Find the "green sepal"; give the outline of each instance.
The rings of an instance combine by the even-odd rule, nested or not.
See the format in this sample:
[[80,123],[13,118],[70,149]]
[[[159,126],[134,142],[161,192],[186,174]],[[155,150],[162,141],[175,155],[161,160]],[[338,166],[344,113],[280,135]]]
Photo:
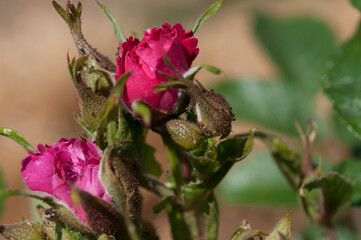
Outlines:
[[130,72],[127,72],[119,77],[116,82],[109,97],[103,106],[99,114],[97,122],[97,144],[101,149],[105,149],[107,145],[112,147],[116,144],[120,144],[121,141],[125,141],[130,137],[127,133],[129,132],[128,127],[124,118],[123,109],[121,98],[124,88],[126,80],[130,77]]
[[65,222],[68,226],[77,231],[83,233],[87,235],[92,235],[95,233],[85,225],[75,214],[69,207],[62,202],[57,199],[53,196],[44,192],[32,191],[16,190],[0,189],[0,198],[3,198],[13,196],[22,196],[31,197],[42,201],[52,207],[58,214],[60,219]]
[[86,127],[89,131],[94,132],[96,128],[97,124],[97,117],[100,110],[103,106],[106,101],[105,97],[96,93],[87,85],[82,78],[82,69],[85,63],[88,59],[90,55],[86,55],[77,59],[73,58],[71,61],[68,54],[67,58],[69,71],[74,85],[78,93],[81,100],[79,104],[80,104],[81,116],[84,123]]
[[[115,82],[115,80],[114,73],[109,72],[103,69],[97,69],[93,67],[90,67],[88,70],[88,77],[89,79],[89,75],[93,75],[94,73],[95,77],[94,85],[93,87],[90,83],[90,81],[88,78],[88,82],[91,88],[95,91],[101,91],[99,88],[100,81],[106,80],[105,81],[107,90],[112,88]],[[103,80],[102,78],[103,76]]]
[[111,149],[107,148],[104,153],[103,157],[100,164],[99,172],[99,176],[102,183],[107,192],[112,199],[115,206],[122,214],[125,218],[129,218],[128,217],[138,225],[140,224],[141,200],[141,196],[138,187],[137,181],[134,177],[129,171],[126,167],[121,160],[116,158],[112,159],[113,171],[109,161],[110,157],[110,150]]
[[291,238],[291,220],[292,214],[290,213],[281,219],[274,229],[269,235],[266,239],[267,240],[290,240]]
[[8,137],[13,140],[19,144],[27,151],[37,151],[26,139],[17,132],[13,130],[6,128],[0,128],[0,135],[7,137]]
[[37,223],[29,222],[24,222],[22,223],[10,224],[4,225],[0,225],[0,234],[7,239],[11,239],[32,240],[42,240],[46,238],[46,236],[42,229],[41,225]]
[[132,107],[133,112],[140,116],[146,126],[150,127],[152,122],[152,112],[149,106],[140,100],[135,100],[132,104],[131,109]]
[[183,74],[184,78],[193,80],[195,76],[201,69],[205,69],[210,72],[218,75],[223,74],[223,73],[219,68],[212,66],[204,64],[201,65],[200,65],[193,67],[188,70]]
[[171,79],[173,80],[169,81],[168,81],[160,83],[154,86],[154,92],[157,93],[165,91],[176,88],[186,88],[187,86],[187,85],[184,81],[178,80]]
[[67,13],[66,12],[56,1],[52,1],[53,6],[55,10],[56,10],[66,23],[68,23]]
[[120,212],[116,209],[112,203],[104,200],[100,198],[94,196],[82,190],[77,188],[73,188],[71,193],[72,199],[75,204],[80,204],[83,209],[85,213],[88,224],[96,234],[102,234],[104,233],[112,235],[122,235],[126,240],[127,232],[126,227],[124,223],[124,218]]
[[113,25],[113,26],[115,33],[116,36],[120,44],[126,41],[126,39],[117,22],[116,21],[116,20],[108,9],[102,4],[98,1],[96,0],[96,3],[102,8],[109,19]]
[[89,139],[92,139],[93,135],[93,132],[87,127],[82,119],[76,116],[75,115],[75,120],[82,128]]
[[53,5],[55,9],[65,21],[69,27],[80,56],[90,55],[90,62],[86,65],[89,67],[94,66],[95,68],[99,68],[104,69],[111,72],[115,72],[116,66],[106,57],[100,53],[87,42],[84,37],[82,33],[81,24],[81,18],[82,6],[79,1],[77,8],[69,1],[67,2],[66,9],[63,9],[60,5],[53,1]]
[[209,7],[201,16],[197,21],[194,26],[192,32],[193,30],[193,34],[195,35],[199,28],[202,24],[205,21],[214,14],[216,13],[221,6],[223,4],[224,0],[218,0]]
[[241,227],[234,232],[230,238],[230,240],[253,240],[255,237],[262,238],[266,236],[267,236],[267,234],[259,230],[252,230],[250,224],[247,220],[244,220],[242,223]]

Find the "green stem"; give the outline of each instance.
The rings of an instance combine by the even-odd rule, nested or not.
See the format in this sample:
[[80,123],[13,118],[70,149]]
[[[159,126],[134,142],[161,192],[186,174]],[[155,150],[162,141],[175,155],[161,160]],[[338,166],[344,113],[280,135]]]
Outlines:
[[169,204],[167,208],[168,217],[171,228],[172,236],[174,240],[190,240],[192,239],[191,234],[189,227],[186,222],[184,215],[184,213],[181,209],[176,206],[173,205],[173,204]]
[[165,136],[163,135],[162,137],[164,144],[169,163],[170,167],[171,177],[172,175],[172,180],[175,186],[178,195],[180,192],[181,188],[184,184],[185,183],[184,178],[182,171],[182,165],[178,149],[177,149],[172,141],[169,136]]

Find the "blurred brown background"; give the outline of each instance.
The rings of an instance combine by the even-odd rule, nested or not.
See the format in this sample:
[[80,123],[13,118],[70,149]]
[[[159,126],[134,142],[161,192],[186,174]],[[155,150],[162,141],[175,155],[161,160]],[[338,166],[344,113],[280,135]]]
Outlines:
[[[66,54],[68,50],[71,57],[77,54],[67,26],[54,10],[50,0],[0,0],[0,127],[6,127],[19,131],[31,144],[56,142],[60,137],[77,137],[81,130],[73,119],[73,115],[78,112],[77,98],[68,74],[66,63]],[[255,11],[261,11],[280,16],[309,15],[325,21],[334,31],[338,37],[338,41],[342,42],[351,36],[357,27],[360,16],[347,0],[226,0],[220,11],[203,25],[198,33],[200,53],[194,64],[206,63],[221,68],[228,76],[255,75],[265,78],[275,75],[277,71],[252,34],[252,16]],[[185,0],[181,1],[169,0],[103,0],[102,2],[109,8],[117,20],[126,36],[132,35],[141,36],[144,29],[159,26],[166,21],[172,24],[180,21],[186,29],[191,29],[197,18],[214,1],[208,0]],[[111,24],[101,9],[92,0],[83,0],[83,31],[88,41],[114,61],[117,43]],[[251,208],[228,206],[221,204],[221,220],[220,239],[227,239],[243,219],[249,219],[254,227],[270,232],[271,228],[288,209],[280,209],[276,214],[272,209],[251,207]],[[20,161],[27,154],[17,144],[8,139],[0,137],[0,166],[8,188],[24,188],[20,176]],[[21,221],[21,216],[32,217],[27,199],[14,196],[6,201],[5,210],[0,220],[1,224]],[[169,229],[165,214],[153,216],[150,204],[154,204],[158,199],[147,193],[144,210],[146,216],[154,222],[163,239],[170,239]],[[293,231],[299,230],[306,221],[302,213],[296,211],[294,217]],[[222,77],[216,77],[206,73],[202,73],[198,76],[201,82],[222,81]],[[252,124],[237,124],[238,131],[247,131]],[[164,149],[157,147],[157,156],[164,162]],[[156,136],[150,135],[152,142],[160,140]],[[60,0],[57,2],[64,6],[66,1]],[[164,170],[168,166],[163,164]]]

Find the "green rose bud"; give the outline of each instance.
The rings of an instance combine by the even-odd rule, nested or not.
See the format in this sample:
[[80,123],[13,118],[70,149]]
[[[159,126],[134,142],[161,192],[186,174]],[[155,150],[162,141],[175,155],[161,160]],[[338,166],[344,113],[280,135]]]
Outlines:
[[223,138],[228,136],[231,131],[231,124],[234,118],[234,115],[231,107],[224,97],[223,95],[212,90],[207,90],[202,87],[198,85],[193,84],[189,84],[187,90],[188,94],[190,95],[194,113],[196,114],[198,123],[202,128],[204,130],[205,134],[211,137],[220,136]]
[[176,119],[177,120],[171,120],[166,123],[167,130],[171,137],[173,141],[181,147],[186,150],[191,150],[197,147],[200,142],[202,138],[202,132],[200,128],[195,124],[189,121]]

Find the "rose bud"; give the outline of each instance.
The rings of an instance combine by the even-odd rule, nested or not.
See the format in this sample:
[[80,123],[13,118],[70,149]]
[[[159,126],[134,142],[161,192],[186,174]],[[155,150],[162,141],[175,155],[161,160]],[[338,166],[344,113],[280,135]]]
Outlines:
[[201,141],[203,136],[202,137],[202,132],[200,128],[195,124],[191,122],[184,120],[174,119],[176,120],[171,120],[166,123],[167,130],[171,137],[173,141],[181,147],[186,150],[191,150],[197,147],[198,145]]
[[52,195],[69,206],[80,219],[87,225],[86,215],[83,208],[74,204],[71,199],[71,190],[72,186],[82,190],[94,196],[110,202],[111,198],[106,193],[98,177],[98,170],[101,157],[96,146],[91,142],[87,140],[73,139],[68,140],[63,138],[57,142],[50,145],[52,146],[38,144],[38,148],[39,152],[28,151],[29,156],[22,160],[21,177],[31,191],[41,191]]
[[193,61],[198,54],[199,50],[197,47],[198,40],[193,35],[192,31],[185,31],[179,22],[172,27],[166,22],[161,28],[153,28],[144,32],[144,38],[140,41],[136,38],[130,37],[123,43],[120,46],[121,55],[117,59],[116,79],[125,72],[131,71],[131,75],[126,82],[123,96],[123,100],[129,108],[135,100],[140,100],[153,108],[165,113],[173,114],[178,110],[180,95],[180,89],[171,89],[156,93],[154,91],[154,86],[158,84],[169,80],[165,75],[176,77],[175,73],[167,65],[163,60],[163,55],[167,55],[171,63],[180,74],[184,74],[190,67]]
[[115,72],[116,66],[105,56],[99,52],[88,43],[83,34],[81,24],[82,5],[79,1],[77,7],[68,0],[64,10],[56,1],[52,1],[54,8],[60,15],[68,25],[70,29],[71,35],[72,35],[80,57],[88,56],[83,68],[81,70],[82,79],[92,90],[105,97],[108,97],[110,92],[110,86],[107,80],[107,78],[110,74]]
[[234,115],[231,107],[224,97],[223,95],[212,90],[207,90],[200,86],[189,82],[187,89],[188,94],[190,95],[192,104],[193,110],[197,117],[197,121],[207,135],[212,137],[217,136],[226,137],[230,134],[231,130],[231,124],[234,118]]

